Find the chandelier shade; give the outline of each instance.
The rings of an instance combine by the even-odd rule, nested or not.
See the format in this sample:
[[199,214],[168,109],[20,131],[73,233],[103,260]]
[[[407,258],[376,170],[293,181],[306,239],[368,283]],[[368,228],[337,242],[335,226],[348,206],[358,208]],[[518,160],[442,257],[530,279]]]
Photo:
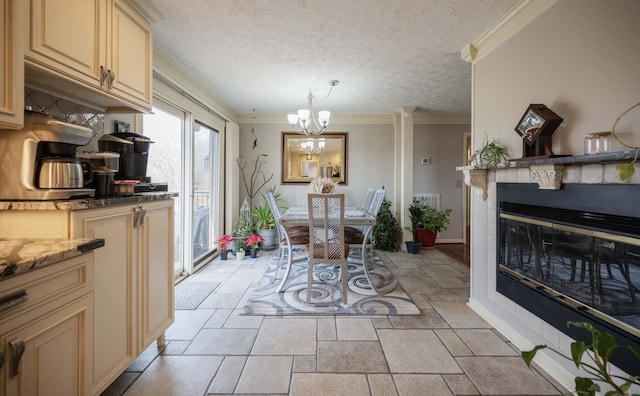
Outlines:
[[[287,115],[288,122],[292,127],[299,126],[298,133],[309,135],[315,135],[322,134],[326,129],[330,121],[330,112],[325,110],[318,112],[317,119],[313,109],[313,96],[312,92],[309,92],[308,97],[308,109],[301,109],[297,111],[297,114],[293,113]],[[338,80],[331,80],[328,84],[332,87],[326,97],[328,97],[334,87],[338,84]]]

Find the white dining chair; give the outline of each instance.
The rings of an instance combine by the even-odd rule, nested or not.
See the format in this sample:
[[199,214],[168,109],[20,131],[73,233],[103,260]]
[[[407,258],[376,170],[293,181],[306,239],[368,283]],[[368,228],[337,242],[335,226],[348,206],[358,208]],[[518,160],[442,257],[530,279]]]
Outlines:
[[[345,227],[345,240],[353,253],[350,253],[349,260],[356,262],[361,262],[361,260],[366,272],[367,268],[366,263],[361,259],[369,257],[373,260],[372,243],[372,230],[368,234],[366,238],[366,251],[362,251],[363,244],[365,241],[365,234],[369,231],[366,226],[362,226],[358,227]],[[373,216],[376,217],[385,198],[386,190],[382,188],[380,189],[376,189],[367,212]]]
[[307,303],[311,303],[313,276],[313,266],[317,264],[331,264],[340,266],[340,278],[342,286],[342,303],[347,305],[347,265],[348,247],[345,243],[344,236],[344,194],[308,194],[309,231],[310,241],[307,249],[308,263],[307,295],[306,299]]
[[305,252],[306,247],[309,242],[309,228],[304,225],[285,227],[280,223],[281,213],[274,196],[272,190],[268,190],[265,195],[271,211],[273,213],[277,228],[279,238],[278,264],[278,268],[285,268],[284,280],[276,292],[281,292],[284,288],[290,272],[292,264],[301,262],[306,260],[306,254],[300,254],[294,257],[294,252]]

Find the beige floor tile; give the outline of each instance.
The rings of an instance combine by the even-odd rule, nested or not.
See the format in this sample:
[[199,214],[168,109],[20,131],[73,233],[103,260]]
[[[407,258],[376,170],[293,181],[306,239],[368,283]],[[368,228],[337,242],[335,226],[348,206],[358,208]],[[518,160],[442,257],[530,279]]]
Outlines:
[[293,360],[293,356],[249,356],[247,360],[243,371],[238,382],[236,393],[240,393],[244,394],[251,393],[255,394],[260,393],[266,394],[271,393],[287,393],[289,390],[289,386],[291,378]]
[[314,355],[316,352],[317,319],[284,319],[265,319],[260,329],[253,348],[251,355]]
[[457,277],[439,277],[435,278],[436,281],[441,287],[446,288],[459,288],[464,287],[466,286],[462,279]]
[[316,356],[312,355],[300,355],[298,356],[294,356],[293,372],[317,372]]
[[378,342],[368,341],[319,341],[317,356],[318,372],[349,373],[388,373],[389,371],[381,346]]
[[264,318],[263,316],[253,315],[242,315],[243,311],[240,309],[235,309],[226,321],[223,326],[223,328],[260,328],[261,325]]
[[463,278],[467,276],[467,275],[459,271],[455,268],[449,265],[429,265],[422,268],[427,274],[434,278],[447,278],[445,277]]
[[429,302],[425,299],[423,295],[419,294],[409,294],[409,296],[415,305],[420,309],[431,309],[433,308]]
[[396,396],[398,395],[392,375],[388,374],[368,374],[367,376],[370,386],[371,392],[371,396]]
[[185,352],[186,355],[248,355],[252,347],[258,331],[257,329],[203,329],[194,339]]
[[233,309],[237,306],[239,301],[242,297],[244,293],[212,293],[202,302],[198,308],[220,308]]
[[160,356],[146,369],[126,392],[124,396],[154,396],[161,395],[184,396],[203,395],[206,391],[209,383],[222,361],[222,357],[218,356]]
[[462,328],[490,328],[490,325],[463,302],[433,302],[432,304],[434,308],[449,324],[453,329]]
[[336,318],[336,324],[338,340],[344,341],[351,340],[374,341],[378,340],[377,334],[373,325],[371,319],[341,318]]
[[407,294],[420,294],[429,293],[431,290],[423,281],[422,279],[414,278],[397,278],[403,288]]
[[456,359],[464,370],[467,375],[482,394],[491,395],[557,395],[562,393],[551,385],[548,381],[535,371],[528,368],[520,357],[461,357]]
[[333,374],[311,373],[294,373],[292,377],[290,396],[315,396],[338,395],[361,396],[370,396],[369,387],[366,376],[362,374]]
[[441,375],[413,374],[394,374],[393,376],[398,392],[399,396],[419,395],[440,396],[452,396],[453,394],[444,380]]
[[326,340],[330,341],[333,340],[337,340],[337,334],[335,318],[331,317],[332,318],[324,318],[318,319],[318,341],[322,340]]
[[243,293],[247,290],[251,283],[250,281],[233,281],[233,277],[218,287],[218,290],[216,290],[216,293],[230,294],[235,293]]
[[168,328],[165,334],[168,340],[192,340],[216,311],[212,309],[197,309],[195,310],[176,310],[174,323]]
[[188,346],[190,345],[191,341],[179,341],[173,340],[167,342],[167,344],[162,352],[163,355],[182,355]]
[[470,294],[469,286],[463,286],[465,287],[435,288],[434,290],[435,294],[439,296],[442,301],[451,302],[468,302]]
[[388,330],[384,329],[378,331],[381,344],[389,366],[391,373],[461,373],[462,371],[456,362],[442,343],[432,330]]
[[262,267],[258,268],[248,268],[238,269],[232,276],[227,282],[238,282],[259,281],[262,277],[267,268],[266,262]]
[[203,327],[206,328],[221,328],[232,313],[234,309],[217,309],[211,317]]
[[507,342],[504,341],[490,329],[459,329],[455,331],[457,334],[471,350],[476,356],[518,356],[518,355]]
[[477,389],[465,374],[447,374],[442,376],[452,391],[454,395],[463,395],[468,396],[475,395],[479,395],[479,391]]
[[246,362],[247,358],[246,356],[226,356],[209,387],[208,393],[223,394],[232,394],[236,387],[241,374]]
[[372,319],[373,326],[377,329],[386,329],[393,328],[393,325],[389,317],[377,317]]
[[473,353],[456,333],[453,329],[436,329],[435,332],[453,356],[473,356]]
[[390,316],[390,319],[395,329],[402,329],[421,328],[425,329],[442,328],[450,328],[446,321],[433,309],[427,309],[422,311],[422,315],[404,315]]

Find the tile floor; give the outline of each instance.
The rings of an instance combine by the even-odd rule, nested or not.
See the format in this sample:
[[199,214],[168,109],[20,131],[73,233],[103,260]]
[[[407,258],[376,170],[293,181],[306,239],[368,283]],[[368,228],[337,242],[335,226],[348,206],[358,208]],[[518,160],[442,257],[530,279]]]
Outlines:
[[220,286],[195,310],[176,310],[175,322],[167,331],[167,346],[160,352],[154,344],[146,351],[104,392],[103,396],[171,395],[182,396],[232,394],[324,395],[559,395],[564,391],[545,374],[528,369],[513,346],[465,304],[469,296],[469,269],[437,250],[411,255],[405,252],[387,253],[393,265],[391,270],[422,312],[420,316],[242,316],[242,308],[275,252],[262,252],[258,259],[214,261],[188,279],[221,282]]

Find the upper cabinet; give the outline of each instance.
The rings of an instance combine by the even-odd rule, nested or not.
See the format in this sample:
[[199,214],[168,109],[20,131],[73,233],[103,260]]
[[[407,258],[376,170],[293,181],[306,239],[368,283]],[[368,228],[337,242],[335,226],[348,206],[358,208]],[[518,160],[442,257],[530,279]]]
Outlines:
[[150,111],[152,91],[152,36],[149,22],[124,0],[30,0],[29,39],[25,55],[26,85],[51,91],[61,95],[80,99],[88,105],[111,111]]
[[23,123],[24,93],[23,43],[24,33],[22,27],[18,22],[23,15],[24,2],[20,0],[2,0],[0,8],[0,33],[3,38],[0,42],[0,54],[4,54],[0,60],[0,128],[21,128]]

